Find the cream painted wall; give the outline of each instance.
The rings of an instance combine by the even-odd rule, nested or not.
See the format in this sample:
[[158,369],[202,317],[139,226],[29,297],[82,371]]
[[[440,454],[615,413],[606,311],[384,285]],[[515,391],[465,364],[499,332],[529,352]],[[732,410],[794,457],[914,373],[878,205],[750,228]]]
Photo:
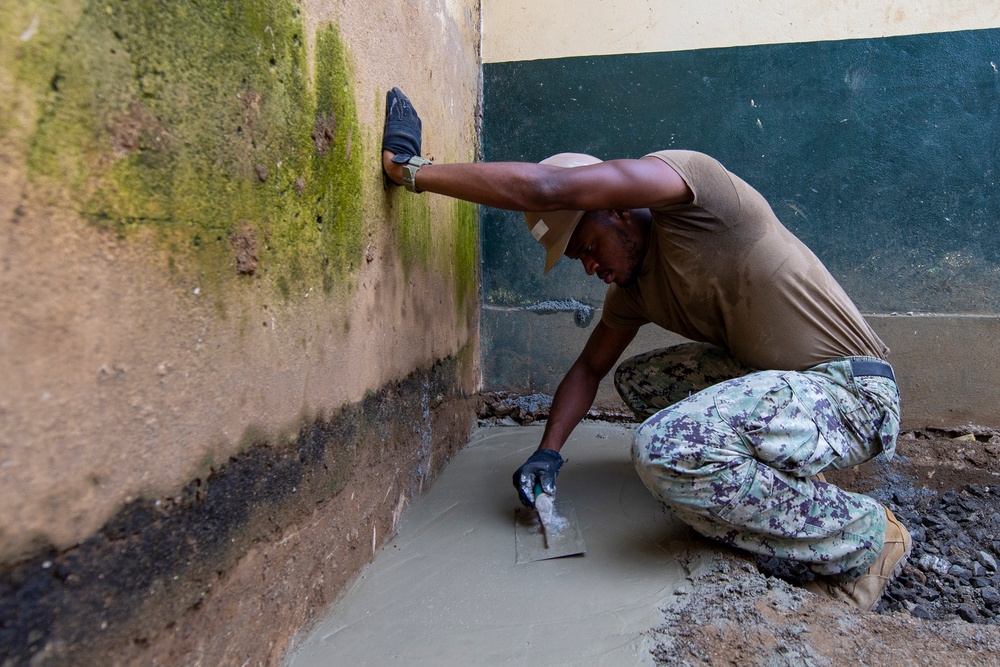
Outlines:
[[687,50],[705,48],[879,37],[1000,27],[1000,4],[994,0],[915,0],[907,3],[894,0],[712,0],[547,0],[531,3],[524,0],[482,0],[483,25],[482,51],[484,63],[568,57]]

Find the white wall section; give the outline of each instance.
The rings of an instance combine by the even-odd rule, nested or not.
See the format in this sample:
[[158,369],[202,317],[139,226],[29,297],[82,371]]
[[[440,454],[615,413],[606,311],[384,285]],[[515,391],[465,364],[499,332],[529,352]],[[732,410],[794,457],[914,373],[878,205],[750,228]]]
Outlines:
[[483,0],[483,63],[602,55],[690,50],[705,48],[868,38],[1000,27],[1000,2],[976,0],[919,0],[908,2],[893,0],[739,0],[702,0],[698,2],[675,0],[547,0],[531,3],[521,0]]

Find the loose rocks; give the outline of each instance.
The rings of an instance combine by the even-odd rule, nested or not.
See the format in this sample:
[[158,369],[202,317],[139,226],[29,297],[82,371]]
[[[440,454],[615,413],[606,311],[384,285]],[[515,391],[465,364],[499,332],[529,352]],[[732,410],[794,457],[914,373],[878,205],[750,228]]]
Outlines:
[[884,614],[904,610],[921,618],[948,620],[959,618],[971,623],[997,624],[1000,616],[1000,577],[996,560],[1000,553],[1000,487],[969,485],[961,490],[910,498],[907,504],[888,503],[899,519],[910,528],[913,545],[911,556],[901,575],[892,583],[876,610]]
[[[969,485],[961,490],[926,494],[910,493],[893,495],[892,499],[880,498],[907,527],[913,541],[911,555],[901,574],[890,585],[875,611],[884,614],[904,611],[924,620],[963,620],[971,623],[995,625],[1000,623],[1000,572],[997,567],[1000,554],[1000,487]],[[809,581],[814,577],[804,565],[759,557],[756,564],[763,574],[779,577],[797,586]]]

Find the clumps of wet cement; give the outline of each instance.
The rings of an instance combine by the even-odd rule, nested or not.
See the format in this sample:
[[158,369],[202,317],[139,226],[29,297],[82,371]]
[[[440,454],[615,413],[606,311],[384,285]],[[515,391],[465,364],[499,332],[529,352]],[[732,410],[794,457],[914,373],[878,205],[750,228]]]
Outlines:
[[574,316],[574,321],[577,326],[585,328],[589,325],[593,317],[594,312],[593,308],[574,299],[567,299],[565,300],[549,300],[537,303],[530,306],[524,307],[524,310],[541,314],[547,314],[563,312],[572,312]]
[[[477,413],[480,420],[480,426],[505,425],[509,426],[526,425],[548,418],[553,399],[552,395],[537,393],[538,394],[523,395],[510,392],[485,392],[480,395]],[[591,408],[586,417],[587,419],[618,423],[635,421],[634,414],[624,409]]]
[[478,409],[478,416],[481,421],[481,425],[525,425],[530,424],[538,420],[547,418],[552,404],[552,396],[545,394],[532,394],[527,396],[508,392],[489,392],[481,394]]
[[823,664],[820,657],[806,639],[809,631],[803,624],[775,625],[768,620],[772,608],[782,613],[793,613],[799,609],[807,593],[777,578],[761,576],[754,565],[743,556],[725,550],[715,555],[690,578],[690,584],[679,588],[668,605],[663,608],[664,622],[651,633],[656,642],[652,654],[658,665],[727,664],[752,664],[739,661],[725,662],[725,656],[738,652],[750,632],[758,634],[758,664],[810,665]]
[[[509,311],[523,311],[530,312],[540,315],[547,315],[561,313],[573,313],[574,322],[578,327],[585,328],[589,326],[595,313],[595,309],[575,299],[547,300],[528,305],[497,305],[492,308]],[[499,301],[506,302],[511,300],[500,296]],[[488,301],[494,301],[493,296]]]

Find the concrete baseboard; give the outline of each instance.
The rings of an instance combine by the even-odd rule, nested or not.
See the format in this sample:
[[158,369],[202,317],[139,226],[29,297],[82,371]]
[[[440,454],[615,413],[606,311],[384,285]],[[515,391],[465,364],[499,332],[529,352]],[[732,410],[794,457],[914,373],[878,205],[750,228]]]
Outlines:
[[[903,401],[903,428],[968,424],[997,425],[1000,420],[1000,317],[967,315],[867,315],[868,320],[892,351],[890,358],[896,372]],[[483,310],[483,369],[485,390],[525,393],[552,393],[579,353],[600,316],[599,310],[586,327],[579,327],[572,312],[538,313],[520,310],[487,308]],[[643,327],[622,358],[651,349],[685,342],[683,338],[652,326]],[[598,407],[617,408],[622,406],[609,376],[602,383],[595,403]]]

